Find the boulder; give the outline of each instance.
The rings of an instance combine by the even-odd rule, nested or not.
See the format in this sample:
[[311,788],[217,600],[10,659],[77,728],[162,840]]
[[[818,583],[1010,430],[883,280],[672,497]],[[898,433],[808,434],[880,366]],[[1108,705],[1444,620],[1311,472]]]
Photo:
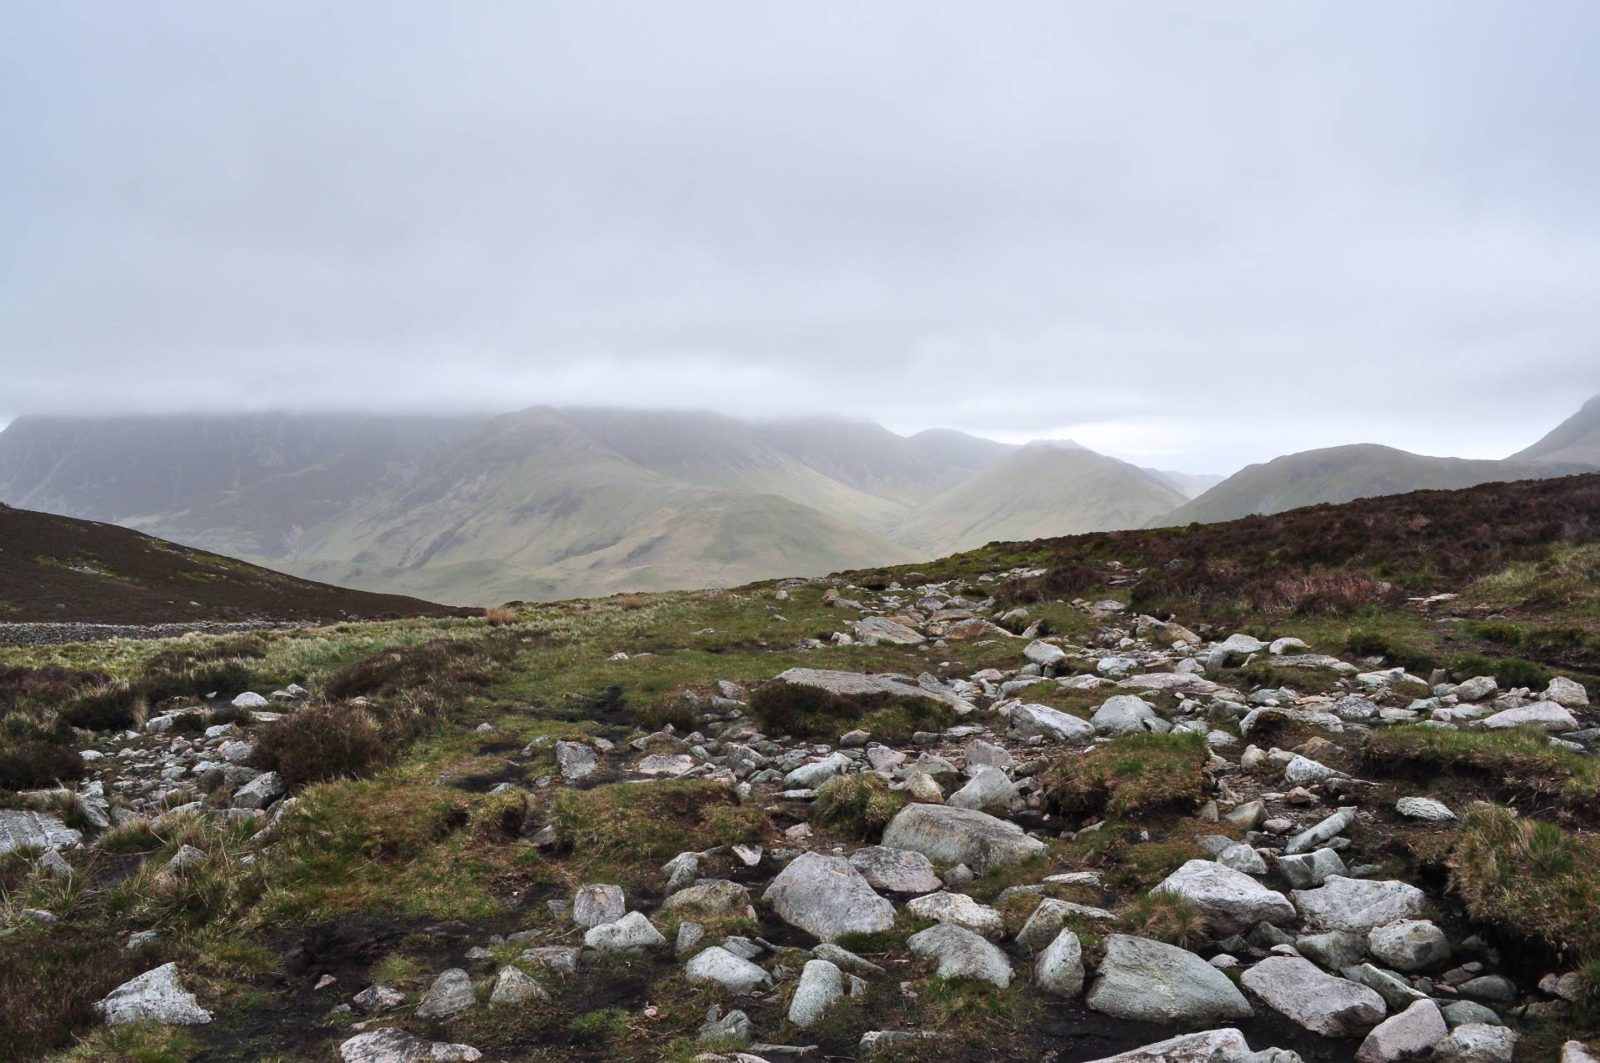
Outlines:
[[575,895],[571,911],[573,922],[580,927],[590,928],[621,919],[628,912],[623,890],[619,886],[607,884],[590,884],[580,888]]
[[1446,822],[1456,820],[1456,816],[1448,807],[1441,802],[1431,798],[1413,796],[1398,799],[1395,806],[1397,813],[1405,818],[1433,822]]
[[555,746],[558,769],[563,779],[569,782],[577,781],[592,775],[598,768],[598,761],[596,753],[592,747],[578,742],[558,741]]
[[1284,848],[1285,854],[1292,855],[1308,852],[1323,847],[1328,842],[1351,827],[1356,822],[1357,814],[1353,807],[1347,807],[1327,817],[1312,827],[1291,838]]
[[685,977],[692,984],[717,984],[734,993],[743,994],[751,993],[770,984],[771,976],[759,966],[718,946],[712,946],[695,955],[685,967]]
[[1156,711],[1152,706],[1136,695],[1113,695],[1095,711],[1090,721],[1097,734],[1114,736],[1146,732],[1164,732],[1170,730],[1170,725]]
[[705,879],[672,894],[661,904],[660,911],[684,913],[707,919],[756,919],[756,914],[746,887],[733,881],[718,879]]
[[498,972],[489,997],[489,1003],[494,1006],[518,1006],[534,1000],[549,1001],[549,995],[537,982],[517,967],[505,964]]
[[851,760],[842,753],[836,752],[823,760],[805,764],[791,771],[784,777],[783,784],[785,789],[813,789],[851,767]]
[[397,1028],[386,1028],[358,1034],[341,1043],[339,1051],[342,1063],[470,1063],[482,1059],[482,1053],[469,1045],[427,1041]]
[[1027,645],[1023,652],[1026,659],[1042,668],[1046,668],[1067,663],[1068,655],[1059,647],[1041,640],[1035,640]]
[[278,773],[269,771],[257,776],[234,793],[231,803],[234,808],[253,809],[265,809],[286,792],[286,787]]
[[850,863],[874,889],[897,893],[918,894],[933,892],[944,888],[930,860],[921,853],[884,846],[871,846],[852,852],[848,858]]
[[1384,1019],[1387,1010],[1383,998],[1371,989],[1354,982],[1328,974],[1303,957],[1273,956],[1258,963],[1244,972],[1240,982],[1270,1007],[1309,1030],[1330,1037],[1348,1037],[1362,1034]]
[[970,781],[946,799],[945,803],[951,807],[991,812],[1004,812],[1019,800],[1017,788],[1005,772],[997,768],[979,765],[970,768]]
[[434,1019],[446,1019],[462,1013],[474,1006],[476,1000],[473,986],[468,972],[458,967],[441,972],[424,995],[416,1012],[419,1018]]
[[120,985],[93,1006],[107,1025],[113,1026],[146,1021],[167,1025],[202,1025],[212,1021],[212,1013],[201,1007],[194,996],[183,988],[178,978],[177,963],[168,962]]
[[1225,1018],[1248,1018],[1253,1011],[1236,986],[1222,972],[1186,950],[1152,940],[1117,934],[1106,938],[1105,955],[1086,1001],[1088,1008],[1117,1018],[1156,1023],[1203,1023]]
[[1291,891],[1291,898],[1302,916],[1316,929],[1337,930],[1364,933],[1393,922],[1416,917],[1423,909],[1425,898],[1421,890],[1398,880],[1364,880],[1332,875],[1321,888]]
[[1277,868],[1293,889],[1310,889],[1323,885],[1328,878],[1337,875],[1345,875],[1348,869],[1336,850],[1324,848],[1307,853],[1279,856],[1276,861]]
[[969,979],[987,982],[1003,989],[1009,986],[1012,976],[1011,964],[1003,952],[984,938],[962,927],[945,923],[921,931],[909,937],[907,944],[913,955],[938,959],[937,976],[946,979]]
[[959,926],[991,939],[997,939],[1004,934],[1004,920],[1001,914],[993,908],[983,905],[966,895],[957,893],[939,892],[918,897],[905,904],[906,911],[916,917]]
[[1569,709],[1589,707],[1589,699],[1586,688],[1577,682],[1565,677],[1558,676],[1551,679],[1543,696],[1545,700]]
[[1426,1055],[1433,1045],[1446,1038],[1449,1032],[1438,1005],[1431,1000],[1419,1000],[1410,1005],[1407,1009],[1386,1019],[1369,1033],[1357,1053],[1357,1063],[1393,1063]]
[[1041,736],[1051,741],[1062,742],[1087,742],[1095,733],[1095,727],[1086,721],[1045,705],[1032,703],[1023,703],[1012,706],[1008,715],[1010,734],[1019,738]]
[[884,831],[882,842],[885,846],[919,852],[938,865],[949,866],[964,864],[979,872],[1023,862],[1046,851],[1045,843],[1029,836],[1017,824],[977,811],[940,805],[912,804],[899,812]]
[[1249,1053],[1249,1043],[1239,1030],[1231,1028],[1182,1035],[1094,1061],[1090,1063],[1210,1063],[1228,1058],[1231,1053]]
[[1553,733],[1562,733],[1579,729],[1579,724],[1570,711],[1558,704],[1551,702],[1538,702],[1532,704],[1503,710],[1483,719],[1482,726],[1487,729],[1496,730],[1523,727],[1529,727]]
[[811,959],[805,964],[790,1004],[788,1018],[791,1023],[803,1029],[812,1027],[823,1018],[827,1011],[844,996],[844,976],[839,967],[825,959]]
[[590,928],[584,935],[584,945],[597,951],[609,953],[626,953],[664,947],[668,944],[665,938],[642,913],[635,911],[614,922]]
[[929,699],[946,703],[962,716],[973,711],[974,707],[971,703],[947,691],[926,689],[900,676],[890,675],[873,675],[838,670],[791,668],[779,674],[773,681],[813,688],[843,697],[871,697],[877,695]]
[[[846,933],[870,933],[886,930],[894,924],[895,907],[875,892],[863,876],[846,859],[814,853],[804,853],[788,864],[773,880],[763,896],[780,918],[824,941],[830,941]],[[934,807],[913,805],[902,811],[901,816],[917,808]]]
[[1402,920],[1373,929],[1369,935],[1369,950],[1373,956],[1393,969],[1407,973],[1417,973],[1442,964],[1451,957],[1452,951],[1448,938],[1433,922],[1425,920]]
[[1062,929],[1039,955],[1035,967],[1035,981],[1042,992],[1066,999],[1075,999],[1082,991],[1085,979],[1081,943],[1077,935],[1072,930]]
[[1445,1038],[1434,1046],[1432,1059],[1438,1063],[1512,1063],[1519,1037],[1515,1032],[1503,1026],[1480,1024],[1466,1024],[1457,1027]]
[[0,809],[0,856],[20,849],[51,850],[74,848],[82,844],[82,832],[68,828],[60,818],[54,815],[15,809]]
[[1205,917],[1210,927],[1222,935],[1244,932],[1259,923],[1285,923],[1295,919],[1295,906],[1282,894],[1268,889],[1247,874],[1211,861],[1196,859],[1187,862],[1151,890],[1151,894],[1169,893],[1185,899]]
[[854,628],[855,638],[864,645],[871,646],[882,644],[905,646],[919,645],[927,641],[926,636],[906,625],[886,617],[867,617],[855,623]]

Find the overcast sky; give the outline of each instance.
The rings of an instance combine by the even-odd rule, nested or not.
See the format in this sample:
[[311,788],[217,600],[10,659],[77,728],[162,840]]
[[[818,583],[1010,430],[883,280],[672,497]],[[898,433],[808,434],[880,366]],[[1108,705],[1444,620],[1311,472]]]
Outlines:
[[1600,389],[1600,11],[1592,0],[1286,3],[727,2],[361,3],[50,3],[10,5],[0,59],[0,419],[28,412],[282,408],[508,409],[540,402],[691,406],[749,415],[824,412],[869,416],[902,430],[947,425],[1010,440],[1059,436],[1168,468],[1223,472],[1288,451],[1362,440],[1467,456],[1500,456],[1528,444]]

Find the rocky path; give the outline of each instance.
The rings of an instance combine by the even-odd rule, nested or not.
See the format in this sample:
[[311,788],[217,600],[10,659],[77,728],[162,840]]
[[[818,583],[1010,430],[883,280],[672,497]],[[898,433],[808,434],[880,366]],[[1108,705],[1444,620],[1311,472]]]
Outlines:
[[[529,792],[692,779],[723,787],[765,813],[772,835],[676,856],[654,872],[656,888],[635,896],[616,883],[592,882],[551,903],[564,927],[473,940],[414,997],[386,983],[354,986],[333,1009],[340,1059],[354,1063],[487,1058],[448,1033],[465,1015],[549,1000],[554,987],[610,955],[655,957],[723,999],[705,1018],[703,1063],[822,1058],[804,1034],[882,988],[913,997],[928,990],[927,975],[1037,994],[1053,1017],[1034,1037],[1039,1059],[1141,1061],[1437,1060],[1441,1063],[1511,1063],[1523,1024],[1561,1020],[1573,1011],[1577,985],[1568,970],[1529,971],[1471,928],[1438,884],[1397,879],[1382,858],[1385,835],[1412,828],[1451,832],[1466,809],[1358,772],[1360,741],[1374,730],[1418,722],[1445,729],[1535,728],[1566,749],[1588,754],[1598,736],[1583,687],[1558,679],[1546,691],[1501,690],[1486,676],[1458,684],[1308,652],[1297,640],[1205,639],[1175,621],[1128,615],[1117,602],[1077,603],[1093,624],[1076,639],[1011,635],[994,605],[933,584],[873,592],[841,586],[830,602],[857,619],[843,641],[920,647],[989,638],[1014,648],[1014,665],[950,677],[789,668],[769,682],[875,706],[894,699],[933,704],[954,722],[892,743],[864,727],[818,742],[763,732],[751,689],[726,681],[694,694],[695,730],[638,733],[623,741],[538,739],[510,762],[555,758]],[[83,832],[66,827],[43,792],[30,812],[0,812],[0,848],[37,844],[50,860],[128,817],[195,814],[260,823],[263,850],[295,803],[275,776],[249,767],[253,730],[311,696],[298,688],[235,700],[250,721],[186,729],[180,708],[87,752],[105,775],[70,799],[90,812]],[[1141,735],[1195,736],[1197,792],[1159,826],[1193,853],[1151,886],[1127,893],[1125,869],[1091,858],[1096,834],[1141,821],[1084,806],[1064,810],[1052,787]],[[168,963],[121,987],[101,1004],[107,1022],[207,1023],[212,1017],[184,987],[185,972]],[[867,839],[845,843],[817,812],[856,785],[894,809]],[[938,1059],[952,1031],[888,1025],[861,1035],[855,1054]],[[1263,662],[1278,676],[1334,677],[1328,690],[1252,686],[1242,669]],[[1153,903],[1194,924],[1173,934],[1128,913]],[[558,832],[530,814],[526,844],[553,850]],[[1564,1063],[1596,1058],[1574,1040],[1560,1051]],[[183,874],[181,850],[167,870]]]

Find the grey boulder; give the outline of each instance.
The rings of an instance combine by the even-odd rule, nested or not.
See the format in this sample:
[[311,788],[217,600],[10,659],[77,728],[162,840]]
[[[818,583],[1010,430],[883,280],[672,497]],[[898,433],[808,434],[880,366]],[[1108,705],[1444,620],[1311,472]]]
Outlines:
[[922,853],[885,846],[871,846],[850,853],[849,862],[867,881],[873,888],[897,893],[916,894],[933,892],[942,889],[944,884],[936,874],[932,864]]
[[1276,956],[1264,960],[1245,971],[1241,978],[1242,984],[1270,1007],[1309,1030],[1330,1037],[1354,1036],[1365,1032],[1384,1019],[1387,1011],[1383,998],[1371,989],[1357,983],[1328,974],[1302,957]]
[[918,852],[937,864],[947,866],[963,864],[981,873],[995,867],[1017,864],[1044,853],[1046,848],[1043,842],[1029,836],[1016,824],[979,811],[939,805],[911,804],[898,813],[885,830],[882,841],[885,846]]
[[1291,896],[1299,912],[1315,929],[1336,930],[1364,933],[1396,921],[1414,918],[1422,912],[1425,898],[1420,889],[1398,880],[1371,881],[1331,875],[1320,889],[1292,891]]
[[969,979],[987,982],[1003,989],[1010,985],[1013,972],[1010,962],[1001,950],[978,934],[954,924],[944,923],[919,932],[908,939],[907,944],[914,956],[937,958],[937,976],[946,979]]
[[1157,1023],[1202,1023],[1224,1018],[1246,1018],[1253,1013],[1248,1002],[1225,974],[1186,950],[1152,940],[1125,935],[1112,935],[1105,940],[1105,955],[1086,1001],[1090,1009],[1118,1018]]
[[1223,935],[1243,932],[1262,922],[1277,924],[1294,920],[1295,907],[1280,893],[1267,889],[1249,875],[1212,861],[1196,859],[1187,862],[1151,890],[1151,894],[1166,893],[1181,897],[1202,913],[1212,928]]
[[[844,858],[805,852],[789,863],[772,881],[762,897],[785,922],[827,942],[847,933],[872,933],[888,929],[895,921],[894,905],[876,893],[864,877]],[[913,809],[926,806],[909,806],[901,815]]]
[[387,1028],[358,1034],[341,1043],[339,1051],[342,1063],[472,1063],[482,1058],[482,1053],[469,1045],[426,1041],[398,1028]]

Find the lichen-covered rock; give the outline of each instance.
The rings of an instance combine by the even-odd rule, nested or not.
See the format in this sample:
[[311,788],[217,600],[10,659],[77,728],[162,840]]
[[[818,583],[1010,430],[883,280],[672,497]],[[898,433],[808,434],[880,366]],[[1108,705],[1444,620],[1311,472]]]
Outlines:
[[780,918],[824,941],[831,941],[847,933],[872,933],[888,929],[894,923],[895,911],[891,903],[877,894],[862,875],[844,858],[806,852],[793,860],[775,877],[763,896]]
[[169,1025],[202,1025],[212,1021],[212,1013],[201,1007],[193,995],[183,988],[178,978],[177,964],[170,962],[142,974],[119,986],[94,1006],[107,1025],[120,1025],[145,1021]]
[[1189,951],[1152,940],[1119,934],[1106,938],[1105,955],[1086,1001],[1090,1009],[1119,1018],[1158,1023],[1201,1023],[1226,1018],[1247,1018],[1253,1010],[1235,985],[1221,972]]
[[886,846],[920,852],[936,864],[946,866],[965,864],[978,872],[1022,862],[1043,853],[1046,848],[1043,842],[1029,836],[1016,824],[979,811],[935,805],[913,804],[900,811],[885,829],[882,842]]

